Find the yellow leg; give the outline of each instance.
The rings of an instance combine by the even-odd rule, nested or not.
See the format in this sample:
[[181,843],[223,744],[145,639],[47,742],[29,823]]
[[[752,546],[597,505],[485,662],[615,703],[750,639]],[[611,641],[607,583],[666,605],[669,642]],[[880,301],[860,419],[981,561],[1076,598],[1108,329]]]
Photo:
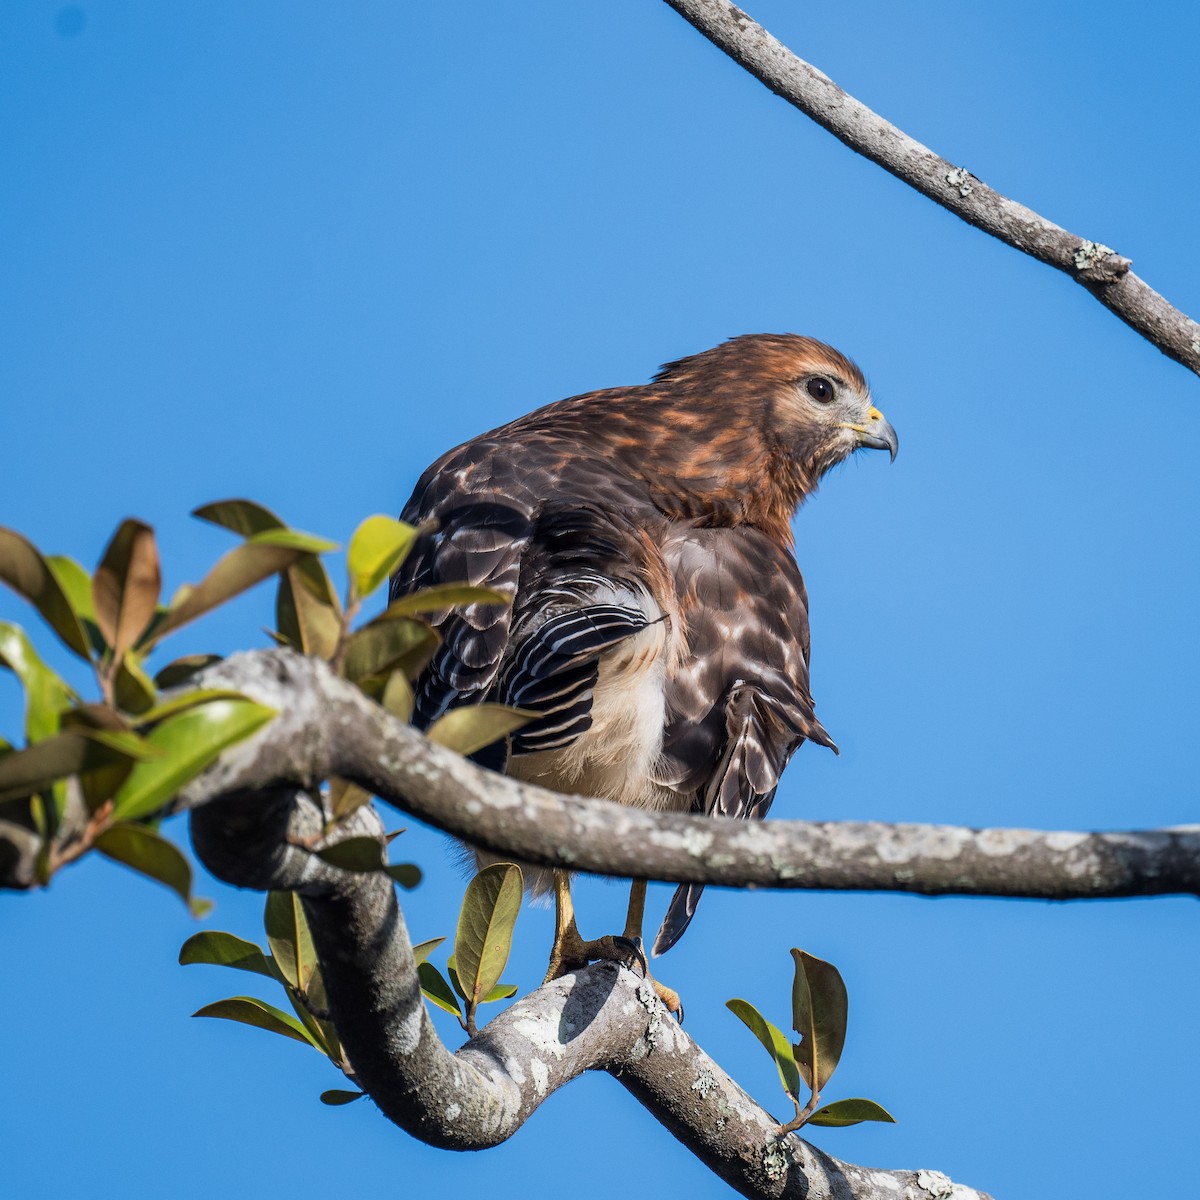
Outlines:
[[570,876],[566,871],[554,870],[555,909],[556,918],[554,941],[552,947],[546,982],[568,972],[574,964],[582,940],[576,924],[570,887]]
[[567,872],[555,870],[554,878],[556,922],[555,935],[545,982],[549,982],[597,960],[617,961],[641,971],[667,1009],[682,1021],[683,1010],[678,993],[653,978],[649,973],[642,945],[642,931],[647,885],[645,880],[632,881],[624,933],[620,938],[607,936],[591,941],[584,941],[577,927],[570,887],[570,877]]
[[632,880],[624,936],[631,939],[641,939],[647,886],[647,882],[643,880]]

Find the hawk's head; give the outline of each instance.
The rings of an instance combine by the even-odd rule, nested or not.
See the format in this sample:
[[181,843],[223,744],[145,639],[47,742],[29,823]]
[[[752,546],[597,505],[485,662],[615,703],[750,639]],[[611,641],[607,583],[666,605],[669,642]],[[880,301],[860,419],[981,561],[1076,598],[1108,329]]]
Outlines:
[[892,426],[872,403],[869,388],[860,368],[838,351],[820,341],[792,334],[759,334],[736,337],[715,348],[667,365],[657,379],[706,397],[714,413],[724,412],[726,420],[760,428],[779,484],[797,501],[814,489],[822,474],[860,448],[887,449],[894,460],[899,442]]

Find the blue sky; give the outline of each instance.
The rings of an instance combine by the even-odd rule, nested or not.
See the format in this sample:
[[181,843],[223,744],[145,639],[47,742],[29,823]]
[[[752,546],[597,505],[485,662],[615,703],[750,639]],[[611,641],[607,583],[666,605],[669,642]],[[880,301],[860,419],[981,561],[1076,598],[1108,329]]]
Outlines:
[[[851,153],[736,68],[657,0],[528,4],[26,3],[0,7],[0,327],[0,412],[5,432],[0,521],[91,565],[120,518],[135,514],[159,529],[168,590],[203,573],[228,541],[186,514],[208,499],[252,495],[301,527],[342,539],[369,512],[398,512],[423,466],[448,446],[556,397],[646,379],[660,363],[744,332],[794,330],[830,341],[861,363],[902,442],[897,463],[867,455],[840,469],[797,519],[797,552],[812,598],[814,692],[842,758],[806,746],[788,771],[775,815],[1074,828],[1148,827],[1195,821],[1196,379],[1152,349],[1068,280],[971,230]],[[785,1019],[793,944],[838,963],[851,991],[850,1041],[831,1094],[876,1097],[901,1123],[817,1132],[815,1142],[852,1162],[938,1169],[1002,1196],[1187,1194],[1196,1106],[1196,902],[1176,899],[1056,906],[1045,903],[709,891],[688,935],[657,968],[684,995],[694,1036],[769,1109],[784,1112],[772,1067],[723,1004],[736,994]],[[328,1111],[315,1098],[338,1081],[324,1061],[291,1042],[187,1014],[253,979],[174,962],[179,944],[198,927],[170,894],[107,863],[87,861],[40,894],[3,899],[0,1130],[12,1195],[261,1196],[294,1191],[482,1188],[499,1200],[566,1183],[580,1200],[636,1185],[669,1197],[724,1192],[608,1077],[586,1078],[552,1099],[507,1146],[457,1157],[417,1145],[364,1103]],[[808,5],[756,0],[751,13],[849,90],[947,157],[1079,234],[1112,244],[1181,309],[1200,314],[1195,67],[1200,11],[1188,4]],[[394,854],[423,864],[428,882],[402,902],[416,937],[451,932],[463,881],[441,835],[410,825]],[[167,654],[262,644],[271,606],[264,590],[180,636]],[[525,990],[538,982],[551,936],[548,913],[524,912],[509,976]],[[201,881],[218,906],[205,925],[256,937],[262,899]],[[585,934],[619,923],[623,888],[584,881],[579,898]],[[18,730],[19,694],[1,677],[0,728]],[[0,619],[37,620],[5,592]],[[670,892],[651,890],[655,920]]]

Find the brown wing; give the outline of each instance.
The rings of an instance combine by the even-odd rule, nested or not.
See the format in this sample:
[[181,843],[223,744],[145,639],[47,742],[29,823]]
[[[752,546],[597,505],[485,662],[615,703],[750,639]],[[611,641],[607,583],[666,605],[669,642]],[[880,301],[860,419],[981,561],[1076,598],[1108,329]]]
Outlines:
[[[476,605],[442,614],[434,622],[442,642],[417,682],[414,721],[423,728],[452,707],[489,698],[543,712],[544,719],[521,730],[514,748],[522,751],[559,746],[586,727],[598,656],[622,638],[644,627],[648,618],[639,600],[645,555],[640,527],[661,519],[640,485],[579,444],[576,430],[531,428],[529,418],[453,450],[426,471],[401,515],[409,523],[430,522],[434,529],[421,537],[391,583],[392,598],[432,584],[466,582],[504,590],[514,598],[511,606]],[[504,765],[492,755],[487,765]]]
[[[745,526],[733,529],[694,529],[667,542],[663,554],[673,574],[689,651],[666,685],[667,720],[658,782],[693,795],[692,811],[742,818],[763,818],[771,804],[780,776],[794,752],[806,738],[836,749],[816,718],[808,681],[809,635],[806,589],[793,557],[764,535]],[[654,953],[663,953],[679,939],[693,916],[703,885],[685,884],[676,891],[655,942]]]
[[[539,506],[539,490],[553,485],[535,463],[519,471],[500,443],[487,438],[473,441],[443,457],[425,472],[400,517],[413,524],[431,523],[433,531],[420,537],[391,582],[391,599],[434,584],[465,583],[487,586],[516,595],[522,558],[532,536]],[[508,639],[512,610],[509,605],[473,605],[444,614],[435,624],[442,642],[417,683],[414,719],[422,729],[456,703],[480,699],[495,679]]]

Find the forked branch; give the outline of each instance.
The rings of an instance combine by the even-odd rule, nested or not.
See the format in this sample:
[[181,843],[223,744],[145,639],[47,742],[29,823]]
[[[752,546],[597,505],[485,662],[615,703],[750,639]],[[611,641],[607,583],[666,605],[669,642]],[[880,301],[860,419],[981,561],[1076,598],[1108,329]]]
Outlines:
[[[280,788],[213,798],[192,812],[193,840],[200,858],[217,875],[239,886],[294,890],[302,896],[336,1027],[354,1072],[354,1082],[368,1092],[387,1117],[420,1140],[446,1149],[479,1150],[511,1137],[550,1094],[589,1068],[609,1072],[707,1166],[745,1196],[840,1200],[987,1200],[983,1193],[953,1183],[938,1171],[879,1171],[838,1162],[792,1134],[781,1134],[779,1122],[759,1107],[667,1014],[651,988],[628,969],[607,962],[555,981],[519,1000],[453,1054],[439,1039],[422,1000],[409,938],[391,880],[379,873],[350,874],[329,866],[301,847],[321,832],[327,815],[313,797],[298,789]],[[372,809],[356,811],[347,834],[382,836],[383,827]]]

